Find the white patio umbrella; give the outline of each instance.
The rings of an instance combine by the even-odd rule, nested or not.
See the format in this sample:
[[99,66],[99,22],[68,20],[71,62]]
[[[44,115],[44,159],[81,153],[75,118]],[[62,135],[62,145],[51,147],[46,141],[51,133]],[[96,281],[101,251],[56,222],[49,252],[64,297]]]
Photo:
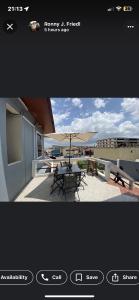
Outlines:
[[72,141],[77,142],[86,142],[96,134],[98,133],[96,132],[87,132],[83,133],[54,133],[46,134],[45,137],[46,137],[57,140],[57,141],[62,142],[68,142],[70,143],[69,160],[69,166],[70,164],[70,159],[71,149],[71,145]]

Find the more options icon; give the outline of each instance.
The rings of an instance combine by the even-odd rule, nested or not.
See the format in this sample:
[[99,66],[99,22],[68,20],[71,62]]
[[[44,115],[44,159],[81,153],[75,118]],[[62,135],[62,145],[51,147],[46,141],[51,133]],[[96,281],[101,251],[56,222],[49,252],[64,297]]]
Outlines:
[[36,278],[37,282],[42,285],[63,285],[67,280],[67,275],[65,271],[61,270],[41,270],[37,273]]

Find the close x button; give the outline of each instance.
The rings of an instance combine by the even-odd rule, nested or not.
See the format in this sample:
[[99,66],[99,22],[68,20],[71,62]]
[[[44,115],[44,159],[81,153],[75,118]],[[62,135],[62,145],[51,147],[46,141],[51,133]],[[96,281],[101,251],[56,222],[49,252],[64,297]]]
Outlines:
[[112,270],[108,272],[106,277],[109,284],[116,285],[138,285],[139,283],[139,270]]
[[37,282],[42,285],[60,285],[64,284],[67,280],[67,275],[65,271],[61,270],[41,270],[37,273],[36,278]]
[[4,22],[3,25],[3,29],[6,33],[10,34],[14,33],[17,29],[17,23],[13,20],[8,20]]
[[70,279],[73,284],[80,285],[98,285],[102,283],[104,279],[104,277],[103,273],[99,270],[74,270],[70,275]]

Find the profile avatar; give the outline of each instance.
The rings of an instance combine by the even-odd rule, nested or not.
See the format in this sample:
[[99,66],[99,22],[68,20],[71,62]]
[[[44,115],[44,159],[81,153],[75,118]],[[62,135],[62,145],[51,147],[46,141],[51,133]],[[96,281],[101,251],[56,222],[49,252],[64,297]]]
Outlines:
[[32,32],[35,32],[39,30],[40,28],[40,24],[36,21],[31,21],[29,24],[29,26]]

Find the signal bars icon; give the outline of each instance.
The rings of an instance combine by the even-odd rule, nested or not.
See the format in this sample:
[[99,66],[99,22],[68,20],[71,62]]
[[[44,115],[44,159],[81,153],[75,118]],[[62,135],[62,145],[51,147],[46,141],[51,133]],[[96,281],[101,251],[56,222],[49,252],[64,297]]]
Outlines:
[[114,11],[114,7],[111,7],[107,9],[107,12],[113,12]]

